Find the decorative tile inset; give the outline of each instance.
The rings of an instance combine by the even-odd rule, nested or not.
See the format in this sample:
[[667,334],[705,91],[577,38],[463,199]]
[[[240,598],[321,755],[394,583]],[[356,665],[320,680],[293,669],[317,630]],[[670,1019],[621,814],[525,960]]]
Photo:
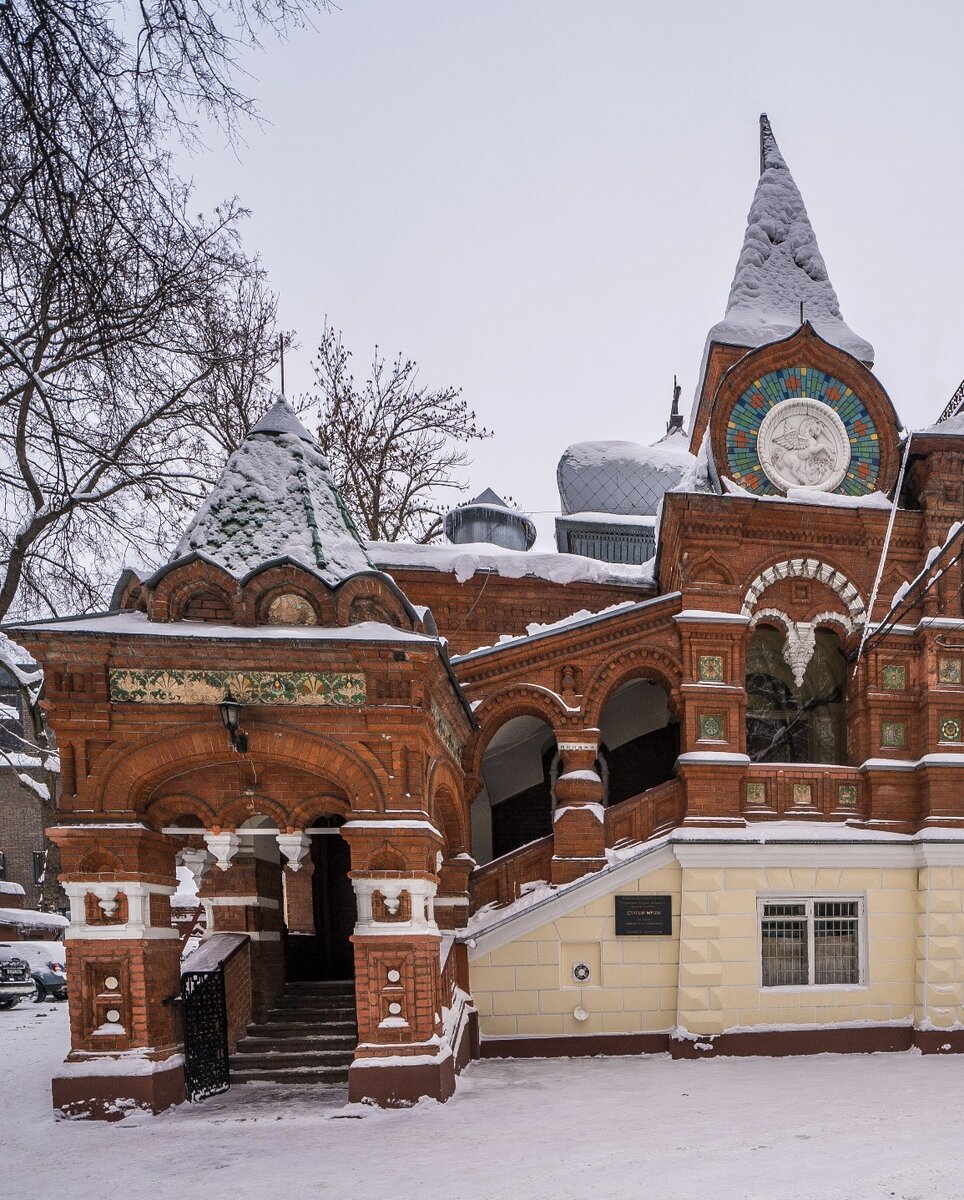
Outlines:
[[159,704],[218,704],[229,693],[241,703],[267,705],[359,706],[366,704],[366,682],[364,673],[330,672],[276,672],[254,671],[247,672],[180,670],[142,670],[110,669],[110,693],[112,701]]
[[708,740],[719,741],[724,739],[724,720],[722,714],[701,714],[699,718],[699,740]]
[[833,491],[851,495],[863,495],[875,490],[880,466],[879,436],[873,420],[863,402],[845,383],[819,369],[799,366],[783,368],[767,373],[750,385],[732,408],[727,422],[726,453],[730,476],[741,486],[759,495],[779,494],[780,489],[770,480],[763,467],[758,445],[758,437],[763,420],[776,405],[801,398],[826,404],[842,423],[850,448],[850,458],[845,475]]
[[457,761],[461,760],[462,747],[454,728],[446,718],[437,702],[433,699],[431,703],[431,709],[436,731],[440,739],[452,755]]
[[960,684],[962,680],[962,659],[953,657],[939,656],[938,663],[938,681],[943,684]]
[[905,744],[905,726],[903,722],[882,722],[881,729],[881,745],[886,748],[903,748]]
[[889,664],[883,667],[881,675],[883,688],[889,690],[904,690],[906,686],[906,666],[899,664]]
[[795,783],[793,786],[793,802],[794,806],[810,806],[812,803],[812,786],[808,783]]
[[748,806],[762,806],[766,805],[766,785],[761,782],[748,782],[746,785],[746,802]]
[[856,785],[850,784],[846,784],[838,786],[838,807],[843,808],[855,808],[857,804],[857,789]]
[[962,725],[960,720],[956,717],[942,717],[940,723],[940,742],[961,742],[962,738]]
[[723,657],[719,655],[701,655],[699,659],[699,678],[701,682],[724,682],[724,668]]

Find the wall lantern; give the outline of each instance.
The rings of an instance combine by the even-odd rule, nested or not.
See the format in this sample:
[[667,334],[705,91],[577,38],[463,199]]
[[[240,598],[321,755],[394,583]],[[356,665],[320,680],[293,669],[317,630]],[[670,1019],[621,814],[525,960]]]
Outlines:
[[228,731],[231,743],[236,752],[243,754],[247,752],[248,746],[248,739],[246,734],[240,730],[240,716],[243,705],[232,697],[230,691],[221,702],[219,708],[223,724]]

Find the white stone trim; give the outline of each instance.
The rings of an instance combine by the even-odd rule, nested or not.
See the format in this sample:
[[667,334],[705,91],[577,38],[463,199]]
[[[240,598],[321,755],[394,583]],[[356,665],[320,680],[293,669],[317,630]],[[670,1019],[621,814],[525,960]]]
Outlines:
[[866,611],[858,589],[843,573],[818,560],[797,558],[780,562],[762,572],[751,584],[745,595],[741,612],[747,618],[751,617],[758,600],[765,590],[780,580],[788,578],[807,578],[823,583],[836,593],[846,607],[852,622],[856,625],[862,625],[866,620]]
[[310,841],[304,830],[293,833],[277,833],[276,839],[280,852],[287,861],[286,866],[291,872],[298,872],[301,868],[302,862],[310,850]]
[[[396,878],[356,878],[352,880],[357,902],[357,919],[355,935],[377,935],[401,933],[440,933],[433,914],[437,886],[435,882],[425,879],[400,877]],[[373,897],[377,893],[383,897],[389,913],[397,912],[403,891],[409,894],[411,907],[411,918],[406,921],[378,922],[373,917]]]
[[[114,882],[85,883],[72,881],[62,884],[70,905],[70,925],[65,934],[65,940],[89,939],[94,940],[122,940],[159,939],[181,936],[173,927],[153,927],[150,920],[150,896],[156,895],[174,896],[177,886],[124,880]],[[109,916],[117,911],[119,895],[123,894],[127,898],[128,918],[125,924],[101,926],[88,924],[86,918],[86,898],[89,893],[95,895],[102,910]]]
[[240,835],[234,832],[223,832],[219,833],[205,832],[204,839],[208,850],[214,857],[219,870],[225,871],[229,869],[232,860],[240,848]]
[[203,904],[215,907],[225,907],[244,906],[275,910],[279,909],[279,901],[267,897],[253,896],[214,896],[210,897],[199,897],[199,901]]
[[745,613],[736,613],[723,611],[688,609],[674,615],[673,620],[679,623],[721,623],[745,625],[749,624],[749,615]]

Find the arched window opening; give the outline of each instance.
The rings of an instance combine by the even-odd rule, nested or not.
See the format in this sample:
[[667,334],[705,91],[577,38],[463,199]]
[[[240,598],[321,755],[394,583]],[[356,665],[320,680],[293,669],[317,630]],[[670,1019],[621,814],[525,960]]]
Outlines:
[[520,716],[507,721],[496,733],[489,744],[482,762],[483,788],[473,803],[472,814],[473,855],[479,863],[485,863],[552,832],[552,782],[558,753],[554,736],[548,723],[538,717]]
[[846,724],[845,707],[846,665],[837,635],[825,630],[816,630],[813,650],[801,684],[797,684],[784,654],[787,637],[782,630],[760,625],[752,635],[747,657],[747,753],[753,762],[846,764]]
[[600,722],[601,745],[600,754],[600,773],[606,785],[606,804],[617,804],[663,783],[672,777],[679,751],[679,725],[672,719],[665,690],[659,685],[643,679],[633,679],[619,687],[606,703]]
[[23,718],[23,700],[21,690],[15,678],[6,669],[0,669],[0,748],[7,750],[22,750],[24,729]]

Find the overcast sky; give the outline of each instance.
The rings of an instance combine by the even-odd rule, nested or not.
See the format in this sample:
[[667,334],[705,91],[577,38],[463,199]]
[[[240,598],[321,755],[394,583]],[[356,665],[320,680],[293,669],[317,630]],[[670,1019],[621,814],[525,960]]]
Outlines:
[[245,242],[260,253],[281,299],[282,323],[297,330],[301,348],[288,363],[289,395],[309,389],[311,351],[326,318],[342,330],[361,374],[374,344],[416,358],[427,383],[458,385],[495,438],[475,447],[467,481],[474,493],[489,485],[539,515],[558,510],[555,465],[569,442],[590,439],[654,440],[663,433],[676,372],[688,413],[707,329],[722,316],[759,170],[758,113],[765,111],[806,203],[847,323],[877,347],[876,371],[908,427],[933,421],[964,375],[964,73],[964,5],[959,3],[717,2],[584,0],[341,0],[341,8],[246,61],[267,124],[249,128],[237,152],[218,146],[184,164],[205,207],[236,193],[252,211]]

